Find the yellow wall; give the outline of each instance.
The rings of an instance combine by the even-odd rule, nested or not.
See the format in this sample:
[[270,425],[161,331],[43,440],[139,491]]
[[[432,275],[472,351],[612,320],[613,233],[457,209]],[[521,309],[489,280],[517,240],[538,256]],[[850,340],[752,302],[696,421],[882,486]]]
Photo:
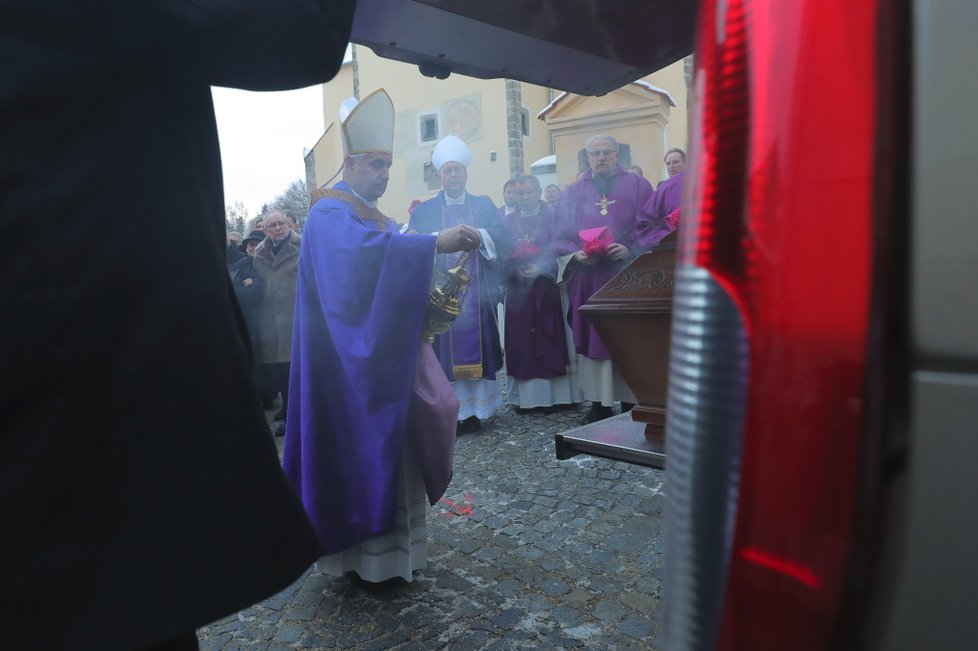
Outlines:
[[675,101],[677,106],[670,110],[669,120],[665,131],[664,148],[659,160],[661,172],[658,176],[653,177],[646,168],[646,176],[655,184],[667,178],[662,161],[664,157],[664,151],[670,148],[679,147],[688,151],[688,116],[687,95],[683,61],[681,60],[642,79],[669,92]]
[[522,83],[521,87],[522,103],[529,111],[530,134],[528,138],[524,138],[524,173],[530,174],[530,165],[541,158],[555,153],[549,129],[544,122],[537,119],[537,115],[548,106],[551,100],[551,93],[556,97],[557,92],[543,87]]

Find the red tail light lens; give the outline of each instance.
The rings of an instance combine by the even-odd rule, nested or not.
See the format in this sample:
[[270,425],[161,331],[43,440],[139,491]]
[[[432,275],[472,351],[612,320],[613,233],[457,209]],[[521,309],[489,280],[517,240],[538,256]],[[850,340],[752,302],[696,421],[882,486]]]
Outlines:
[[842,0],[704,0],[701,10],[696,67],[696,108],[681,237],[673,333],[668,428],[667,632],[671,649],[825,649],[831,646],[851,550],[861,455],[863,397],[872,260],[871,231],[877,90],[875,86],[877,1],[854,3]]

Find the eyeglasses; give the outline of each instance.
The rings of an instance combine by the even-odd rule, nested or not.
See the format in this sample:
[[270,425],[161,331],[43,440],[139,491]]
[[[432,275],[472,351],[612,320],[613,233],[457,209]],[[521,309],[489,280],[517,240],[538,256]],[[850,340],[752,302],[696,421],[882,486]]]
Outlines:
[[615,150],[597,150],[595,151],[587,152],[587,156],[597,158],[602,156],[609,157],[618,152]]

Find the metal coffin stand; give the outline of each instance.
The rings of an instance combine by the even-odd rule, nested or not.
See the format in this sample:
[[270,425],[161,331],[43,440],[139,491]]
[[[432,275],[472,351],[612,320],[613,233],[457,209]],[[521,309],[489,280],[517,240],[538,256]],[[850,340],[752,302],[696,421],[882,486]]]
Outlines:
[[590,319],[609,351],[614,364],[639,401],[630,412],[555,435],[557,459],[567,459],[582,453],[649,467],[662,468],[665,462],[665,430],[668,363],[676,253],[674,244],[669,243],[639,256],[595,294],[579,310]]

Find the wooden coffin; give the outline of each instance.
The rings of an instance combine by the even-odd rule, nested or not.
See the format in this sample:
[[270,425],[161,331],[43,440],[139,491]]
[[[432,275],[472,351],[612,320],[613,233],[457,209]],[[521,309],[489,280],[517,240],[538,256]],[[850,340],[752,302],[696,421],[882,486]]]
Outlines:
[[615,366],[634,393],[638,401],[631,413],[634,421],[646,424],[645,437],[664,443],[669,350],[676,253],[675,244],[666,244],[639,256],[597,292],[579,309],[593,324],[609,351]]

